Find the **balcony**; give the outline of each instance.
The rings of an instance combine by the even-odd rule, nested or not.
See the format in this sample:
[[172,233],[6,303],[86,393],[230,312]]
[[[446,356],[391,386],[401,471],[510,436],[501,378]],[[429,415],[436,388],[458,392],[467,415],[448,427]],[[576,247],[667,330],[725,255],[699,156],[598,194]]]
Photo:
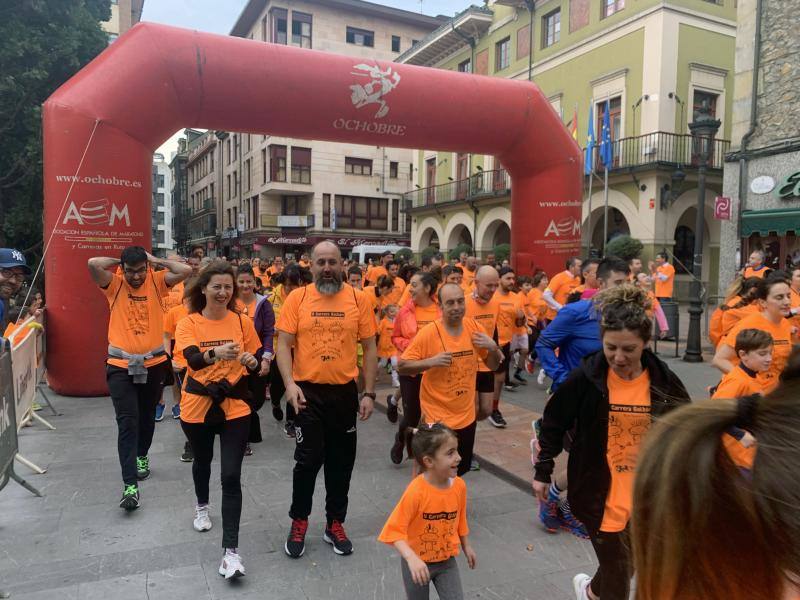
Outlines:
[[489,198],[506,196],[510,194],[511,182],[510,177],[504,169],[489,171],[480,171],[469,178],[450,182],[435,186],[419,189],[403,194],[406,205],[410,204],[411,208],[418,208],[459,202],[474,201]]
[[314,226],[314,214],[310,215],[282,215],[277,217],[277,225],[282,228],[306,228]]
[[[662,132],[655,132],[634,137],[624,138],[612,142],[613,163],[609,171],[634,169],[639,170],[656,167],[675,168],[679,166],[685,168],[698,167],[698,156],[693,151],[693,139],[691,135]],[[730,147],[730,141],[714,139],[708,166],[709,170],[723,170],[724,158]],[[602,172],[604,168],[599,158],[599,142],[594,149],[593,163],[595,172]]]

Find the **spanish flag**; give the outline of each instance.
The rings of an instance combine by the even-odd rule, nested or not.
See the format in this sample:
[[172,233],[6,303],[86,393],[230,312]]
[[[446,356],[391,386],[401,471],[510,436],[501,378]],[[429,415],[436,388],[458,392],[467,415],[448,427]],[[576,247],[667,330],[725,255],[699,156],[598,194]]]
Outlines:
[[574,113],[571,125],[570,132],[573,138],[577,143],[578,139],[578,110],[576,104],[574,111]]

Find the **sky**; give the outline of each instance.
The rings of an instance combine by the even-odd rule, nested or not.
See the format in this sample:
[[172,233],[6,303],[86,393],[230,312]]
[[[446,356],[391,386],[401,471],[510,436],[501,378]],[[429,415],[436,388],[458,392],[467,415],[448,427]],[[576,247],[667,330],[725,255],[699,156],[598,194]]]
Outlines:
[[[248,0],[145,0],[142,20],[227,35]],[[376,3],[403,9],[435,16],[441,14],[448,16],[453,16],[471,4],[481,5],[483,0],[418,0],[371,0]],[[169,161],[172,153],[177,150],[177,141],[181,135],[182,130],[175,134],[157,150]]]

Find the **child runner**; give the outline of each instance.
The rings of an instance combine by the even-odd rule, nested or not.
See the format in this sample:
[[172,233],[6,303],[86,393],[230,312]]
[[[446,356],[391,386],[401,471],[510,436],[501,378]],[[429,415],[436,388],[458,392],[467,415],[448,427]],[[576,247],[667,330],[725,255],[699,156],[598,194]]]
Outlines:
[[410,436],[410,452],[415,458],[422,472],[409,485],[384,526],[377,540],[394,546],[402,557],[401,570],[408,600],[428,600],[429,586],[432,581],[441,600],[459,600],[464,598],[456,559],[461,545],[470,569],[476,567],[476,555],[469,542],[466,508],[467,492],[465,482],[456,474],[461,458],[457,450],[458,440],[454,430],[439,423],[429,425],[423,424]]
[[392,341],[392,337],[394,329],[394,322],[399,309],[396,304],[388,304],[384,310],[385,315],[381,320],[378,326],[378,333],[379,339],[378,346],[379,368],[385,368],[390,365],[391,371],[392,385],[394,392],[387,397],[387,416],[390,422],[396,423],[398,419],[398,413],[397,409],[400,398],[400,386],[397,368],[398,354],[397,350]]

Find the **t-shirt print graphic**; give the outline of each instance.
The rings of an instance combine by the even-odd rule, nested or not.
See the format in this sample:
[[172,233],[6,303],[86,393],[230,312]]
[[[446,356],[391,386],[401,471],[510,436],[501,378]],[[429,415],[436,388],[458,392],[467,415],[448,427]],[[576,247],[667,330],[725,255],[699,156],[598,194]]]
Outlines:
[[133,335],[147,335],[149,332],[149,308],[147,296],[136,296],[128,293],[128,301],[126,314],[128,327]]
[[451,356],[452,360],[450,367],[446,372],[447,375],[446,380],[447,392],[450,397],[460,397],[472,390],[474,381],[470,376],[474,367],[475,359],[472,349],[463,351],[453,352]]
[[340,359],[344,353],[344,338],[345,330],[343,323],[345,312],[317,311],[312,311],[311,316],[313,320],[310,332],[312,345],[314,353],[323,363]]
[[640,445],[651,424],[650,406],[639,406],[611,404],[609,408],[608,443],[608,456],[609,466],[615,473],[634,473]]
[[427,513],[423,512],[422,517],[426,523],[423,531],[419,536],[420,559],[426,562],[438,562],[443,561],[454,555],[456,550],[451,541],[456,534],[456,523],[458,512]]

